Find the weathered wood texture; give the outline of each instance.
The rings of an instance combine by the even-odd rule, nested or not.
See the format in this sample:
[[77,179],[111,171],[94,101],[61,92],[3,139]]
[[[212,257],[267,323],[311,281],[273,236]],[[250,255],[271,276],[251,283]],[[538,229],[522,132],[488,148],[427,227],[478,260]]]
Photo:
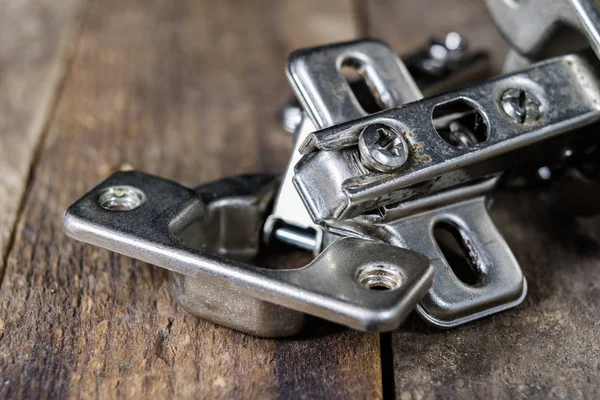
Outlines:
[[[454,330],[440,331],[428,327],[415,316],[403,327],[392,335],[395,393],[400,399],[441,398],[597,398],[600,394],[600,258],[600,218],[577,219],[552,211],[543,204],[535,193],[504,193],[498,195],[491,214],[512,249],[528,280],[529,292],[526,301],[517,308]],[[493,49],[495,67],[500,67],[502,54],[506,49],[479,0],[427,1],[415,7],[412,1],[372,1],[369,8],[369,24],[371,34],[390,42],[398,51],[405,51],[427,37],[427,32],[443,29],[456,29],[467,36],[478,47]]]
[[96,0],[91,4],[72,65],[32,176],[32,182],[8,261],[0,296],[0,397],[118,397],[151,398],[183,397],[232,398],[244,397],[381,398],[381,374],[378,336],[353,332],[322,324],[309,340],[302,337],[278,341],[260,339],[222,328],[188,315],[170,298],[165,271],[66,238],[62,232],[62,214],[68,205],[116,169],[125,164],[191,185],[237,173],[284,170],[292,139],[279,128],[276,113],[291,94],[283,72],[287,54],[297,47],[356,37],[352,9],[349,1],[284,1]]
[[7,247],[14,225],[35,151],[49,114],[52,110],[53,98],[65,69],[69,49],[78,21],[80,0],[62,0],[58,1],[46,0],[1,0],[0,5],[0,75],[0,277],[2,276]]

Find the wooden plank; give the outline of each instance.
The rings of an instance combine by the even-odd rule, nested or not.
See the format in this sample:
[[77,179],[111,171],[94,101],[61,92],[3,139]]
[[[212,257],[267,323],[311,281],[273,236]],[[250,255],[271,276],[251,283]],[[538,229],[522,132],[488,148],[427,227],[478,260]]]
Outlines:
[[276,114],[291,93],[283,72],[287,53],[298,47],[355,37],[352,10],[348,1],[221,1],[103,0],[94,2],[78,45],[78,51],[35,170],[0,295],[0,397],[122,397],[145,398],[183,397],[232,398],[244,397],[381,398],[379,336],[353,332],[320,322],[302,337],[279,341],[260,339],[219,327],[186,314],[170,297],[165,271],[64,237],[60,221],[67,206],[117,168],[127,165],[191,185],[229,175],[257,171],[283,171],[293,140],[278,125]]
[[[513,251],[527,278],[529,287],[528,298],[517,308],[452,330],[442,331],[427,327],[420,319],[413,315],[406,325],[391,335],[391,345],[384,336],[382,346],[389,345],[393,355],[393,385],[397,397],[403,399],[442,398],[595,398],[600,390],[600,326],[597,321],[600,310],[600,276],[597,268],[600,263],[600,218],[578,219],[552,211],[541,202],[535,193],[517,193],[502,192],[497,195],[491,215]],[[433,31],[456,28],[478,47],[491,49],[497,70],[506,46],[502,44],[480,1],[441,1],[425,0],[420,2],[374,1],[369,3],[369,25],[371,34],[387,40],[399,51],[405,51],[418,44]]]
[[68,53],[78,22],[80,0],[62,0],[58,1],[40,0],[1,0],[0,5],[0,205],[0,283],[9,243],[27,180],[35,150],[49,114],[53,108],[53,100],[66,66]]

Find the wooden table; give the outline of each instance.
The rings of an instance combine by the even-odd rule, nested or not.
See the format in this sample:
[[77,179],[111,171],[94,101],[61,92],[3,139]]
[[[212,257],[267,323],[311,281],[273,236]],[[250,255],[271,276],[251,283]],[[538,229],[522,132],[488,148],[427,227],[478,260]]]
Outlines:
[[382,335],[359,333],[316,320],[300,337],[283,340],[265,340],[232,331],[188,315],[170,296],[165,271],[64,237],[61,217],[67,206],[113,171],[128,166],[192,185],[229,175],[250,172],[279,172],[284,169],[292,144],[277,122],[277,112],[292,93],[283,74],[286,57],[295,48],[367,36],[381,37],[402,53],[423,42],[433,30],[458,29],[478,48],[491,49],[496,68],[507,50],[478,0],[310,0],[306,1],[114,0],[0,0],[0,256],[0,397],[162,398],[172,396],[190,398],[452,398],[590,398],[600,396],[600,218],[578,219],[548,210],[532,192],[498,194],[492,213],[530,282],[528,299],[518,308],[447,332],[431,329],[413,315],[397,332]]

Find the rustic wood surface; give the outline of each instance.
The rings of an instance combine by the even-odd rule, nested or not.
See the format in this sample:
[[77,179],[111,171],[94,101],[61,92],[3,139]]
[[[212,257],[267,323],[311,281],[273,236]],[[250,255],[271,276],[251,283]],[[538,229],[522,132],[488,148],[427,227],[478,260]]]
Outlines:
[[256,2],[167,0],[104,0],[91,2],[75,54],[38,160],[33,168],[32,180],[10,254],[0,296],[0,397],[118,397],[151,398],[177,397],[266,398],[302,394],[311,398],[381,398],[381,377],[378,334],[367,335],[321,324],[311,338],[300,337],[281,341],[260,339],[226,329],[188,315],[170,298],[165,271],[66,238],[62,232],[62,214],[68,205],[114,170],[126,164],[191,185],[225,176],[252,171],[281,171],[288,160],[292,137],[280,128],[276,113],[291,94],[283,72],[287,54],[297,47],[357,37],[351,5],[348,1],[262,1]]
[[[558,213],[545,206],[538,193],[504,193],[497,195],[491,214],[524,271],[529,288],[525,302],[517,308],[457,329],[442,331],[430,328],[415,316],[391,336],[391,344],[386,343],[387,335],[382,335],[382,348],[393,348],[393,390],[399,399],[437,398],[569,398],[598,398],[600,392],[600,218],[579,219]],[[437,30],[457,29],[477,48],[490,49],[495,71],[499,70],[507,48],[493,26],[480,0],[422,0],[419,7],[411,7],[412,2],[386,0],[370,2],[368,27],[371,34],[387,41],[399,51],[403,53],[427,38],[424,34]]]
[[53,108],[53,100],[64,73],[72,45],[76,35],[80,0],[18,0],[1,0],[0,5],[0,190],[0,278],[3,273],[3,268],[11,235],[28,179],[28,175],[35,155],[35,151]]
[[[0,151],[0,255],[6,254],[6,268],[0,291],[0,397],[160,398],[169,396],[188,398],[336,398],[531,397],[594,398],[600,384],[600,280],[596,271],[600,262],[600,217],[584,220],[550,212],[533,193],[500,193],[491,213],[523,268],[529,283],[529,296],[521,307],[452,331],[433,331],[413,315],[405,326],[390,335],[361,334],[317,320],[301,337],[283,340],[265,340],[234,332],[188,315],[171,299],[164,270],[68,239],[62,234],[62,214],[68,205],[116,169],[132,167],[191,185],[236,173],[283,171],[291,148],[291,138],[280,129],[276,113],[291,93],[283,72],[287,53],[300,47],[370,35],[385,39],[400,53],[424,42],[432,30],[459,29],[476,47],[491,49],[496,70],[506,49],[478,0],[267,1],[153,0],[0,0],[0,84],[5,90],[0,93]],[[16,34],[25,20],[34,34]]]

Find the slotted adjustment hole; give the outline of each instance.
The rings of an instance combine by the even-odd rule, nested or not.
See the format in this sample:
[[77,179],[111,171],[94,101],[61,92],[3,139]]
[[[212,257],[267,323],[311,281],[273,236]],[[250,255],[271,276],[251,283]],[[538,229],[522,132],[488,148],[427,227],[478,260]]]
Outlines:
[[483,114],[479,111],[469,102],[462,99],[459,99],[441,104],[435,107],[432,114],[432,122],[435,129],[439,136],[446,142],[454,147],[462,149],[467,148],[486,141],[489,135],[487,121]]
[[446,221],[442,221],[435,224],[433,231],[435,240],[448,264],[457,278],[464,283],[468,285],[474,286],[481,282],[482,276],[478,267],[478,263],[481,258],[474,249],[474,246],[467,243],[468,235],[455,225]]
[[139,207],[145,200],[145,194],[140,190],[130,186],[113,186],[103,190],[98,198],[98,204],[105,209],[112,211],[130,211]]
[[379,291],[385,291],[397,289],[402,285],[402,276],[397,268],[383,265],[374,265],[361,268],[357,272],[356,278],[359,284],[370,290]]
[[343,61],[340,68],[340,72],[349,86],[355,98],[365,113],[370,114],[381,111],[388,108],[385,104],[379,93],[371,81],[370,81],[363,63],[357,59],[349,57]]

